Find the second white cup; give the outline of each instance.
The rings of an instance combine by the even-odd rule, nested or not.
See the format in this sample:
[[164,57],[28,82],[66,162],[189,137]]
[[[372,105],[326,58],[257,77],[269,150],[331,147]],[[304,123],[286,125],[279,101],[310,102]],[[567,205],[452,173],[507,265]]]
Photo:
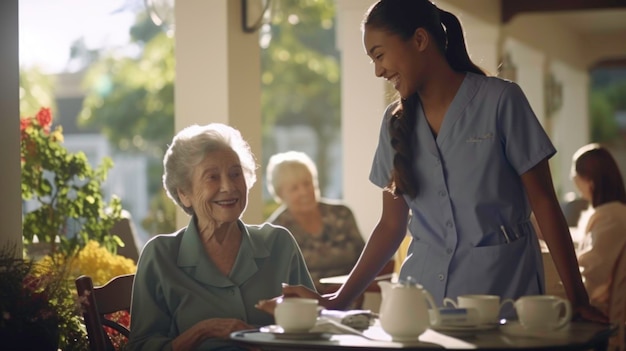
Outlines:
[[500,300],[500,296],[496,295],[476,294],[472,295],[462,295],[458,296],[456,301],[450,298],[445,298],[443,301],[444,306],[449,304],[456,308],[472,308],[478,311],[479,319],[478,317],[479,324],[485,325],[486,324],[498,324],[500,312],[503,306],[508,303],[513,303],[514,301],[510,299],[506,299],[501,302]]
[[524,296],[515,301],[514,305],[521,325],[528,329],[545,330],[553,330],[562,328],[570,322],[572,315],[572,308],[569,301],[558,296],[546,295],[532,295],[530,296]]
[[315,326],[318,314],[318,302],[316,299],[300,298],[284,298],[278,301],[274,312],[275,322],[287,333],[306,332]]

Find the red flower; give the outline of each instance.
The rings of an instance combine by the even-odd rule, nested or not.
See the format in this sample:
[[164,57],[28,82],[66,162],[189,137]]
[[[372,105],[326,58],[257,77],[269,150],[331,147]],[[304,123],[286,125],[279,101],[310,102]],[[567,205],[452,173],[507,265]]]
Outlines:
[[[105,331],[108,335],[112,341],[115,350],[122,350],[127,342],[128,342],[127,338],[115,330],[107,326],[104,326]],[[129,311],[124,310],[105,315],[105,318],[109,319],[122,325],[129,329],[130,329],[130,323],[131,317]]]
[[21,118],[20,121],[20,131],[23,132],[31,125],[31,118]]
[[37,120],[44,130],[45,132],[49,132],[50,130],[52,119],[50,108],[41,108],[37,114],[36,117]]

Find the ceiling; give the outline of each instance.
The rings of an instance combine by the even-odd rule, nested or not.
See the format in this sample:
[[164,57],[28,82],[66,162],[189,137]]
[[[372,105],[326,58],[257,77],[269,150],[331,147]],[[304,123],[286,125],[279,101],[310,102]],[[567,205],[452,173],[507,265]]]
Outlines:
[[[624,9],[594,10],[566,11],[555,12],[536,14],[539,16],[548,16],[560,22],[572,30],[584,34],[593,34],[595,35],[609,33],[622,32],[626,33],[626,8]],[[626,48],[626,36],[624,43]]]
[[[516,16],[530,16],[543,18],[547,21],[556,21],[570,30],[588,38],[597,38],[602,41],[602,36],[623,37],[624,52],[626,52],[626,0],[500,0],[501,10],[501,20],[504,25]],[[594,66],[613,66],[626,67],[626,56],[599,62]]]

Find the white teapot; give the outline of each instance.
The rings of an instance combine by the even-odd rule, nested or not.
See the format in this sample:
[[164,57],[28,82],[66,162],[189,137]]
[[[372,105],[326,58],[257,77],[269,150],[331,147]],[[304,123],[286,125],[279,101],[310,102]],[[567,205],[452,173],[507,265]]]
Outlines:
[[[440,315],[433,298],[430,293],[419,284],[403,283],[393,283],[386,281],[379,281],[378,284],[381,287],[382,299],[380,310],[380,322],[384,331],[391,336],[393,340],[415,340],[429,327],[440,323]],[[431,308],[431,313],[429,313],[429,304]]]

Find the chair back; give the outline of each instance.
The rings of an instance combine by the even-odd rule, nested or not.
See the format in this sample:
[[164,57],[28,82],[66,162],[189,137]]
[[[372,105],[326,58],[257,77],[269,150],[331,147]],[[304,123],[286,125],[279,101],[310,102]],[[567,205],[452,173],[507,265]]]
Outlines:
[[564,215],[568,224],[568,226],[573,227],[577,226],[581,213],[589,207],[589,202],[586,200],[581,198],[577,198],[570,201],[562,202],[561,204],[561,208]]
[[110,314],[121,311],[125,311],[130,312],[132,290],[134,274],[128,274],[115,277],[105,284],[101,286],[94,286],[91,276],[82,275],[75,280],[88,337],[89,344],[92,351],[110,351],[115,350],[113,343],[105,331],[104,326],[108,327],[118,332],[126,338],[128,338],[130,332],[125,326],[105,317]]
[[626,247],[624,247],[616,263],[613,273],[609,309],[609,316],[610,322],[618,327],[616,335],[613,336],[609,342],[609,348],[612,350],[626,351],[626,265]]

